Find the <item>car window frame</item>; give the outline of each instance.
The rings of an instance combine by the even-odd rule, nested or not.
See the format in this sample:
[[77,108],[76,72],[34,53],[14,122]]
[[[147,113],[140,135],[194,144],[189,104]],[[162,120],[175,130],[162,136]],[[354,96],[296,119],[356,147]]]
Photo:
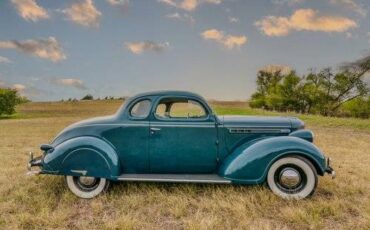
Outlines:
[[[211,110],[205,104],[203,101],[197,98],[185,96],[161,96],[163,97],[159,97],[154,104],[153,104],[151,113],[156,120],[161,121],[175,122],[178,121],[193,121],[191,122],[198,121],[209,121],[212,114],[213,114]],[[182,99],[192,100],[200,104],[203,108],[206,113],[206,115],[205,117],[197,118],[165,118],[157,116],[156,111],[157,108],[161,101],[162,100],[167,98]]]
[[[131,102],[128,107],[127,114],[128,118],[131,120],[146,120],[150,116],[153,106],[153,100],[149,98],[145,97],[143,98],[139,98]],[[142,101],[148,101],[150,102],[149,111],[146,117],[136,117],[132,116],[131,112],[133,108],[137,103],[141,102]]]

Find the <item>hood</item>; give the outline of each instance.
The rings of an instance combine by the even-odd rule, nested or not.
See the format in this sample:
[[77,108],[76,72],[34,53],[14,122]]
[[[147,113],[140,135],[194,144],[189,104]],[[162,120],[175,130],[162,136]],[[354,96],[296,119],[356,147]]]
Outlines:
[[226,127],[241,127],[276,128],[287,128],[295,130],[304,128],[304,123],[300,120],[296,118],[292,117],[265,116],[218,116],[218,117],[222,124]]

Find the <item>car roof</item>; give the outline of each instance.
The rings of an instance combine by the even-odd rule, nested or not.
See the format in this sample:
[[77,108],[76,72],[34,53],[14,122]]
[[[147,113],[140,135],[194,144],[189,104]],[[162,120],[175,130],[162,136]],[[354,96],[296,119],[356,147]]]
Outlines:
[[138,94],[132,97],[132,98],[136,98],[148,96],[178,96],[193,97],[202,98],[203,100],[203,97],[198,94],[191,92],[187,91],[171,90],[163,90],[159,91],[152,91]]
[[163,90],[159,91],[153,91],[141,93],[129,98],[129,99],[125,101],[123,105],[120,109],[118,113],[119,114],[124,113],[124,112],[129,105],[134,101],[139,100],[144,97],[153,97],[151,96],[158,97],[164,96],[173,97],[185,97],[196,98],[201,101],[208,111],[212,112],[212,110],[203,97],[198,94],[191,92],[187,91],[173,90]]

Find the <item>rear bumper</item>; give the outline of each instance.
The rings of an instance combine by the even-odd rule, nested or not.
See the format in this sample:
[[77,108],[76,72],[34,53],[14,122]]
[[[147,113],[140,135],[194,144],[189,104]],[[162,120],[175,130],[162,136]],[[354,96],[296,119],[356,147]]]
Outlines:
[[[31,151],[29,154],[30,159],[28,163],[27,164],[27,171],[28,169],[27,175],[36,175],[41,173],[41,168],[43,164],[43,156],[39,156],[34,158],[33,154]],[[33,169],[33,167],[38,167],[38,169]]]
[[336,176],[336,173],[334,169],[332,168],[330,164],[331,162],[331,158],[328,157],[326,160],[326,168],[325,172],[331,175],[331,176],[333,180]]

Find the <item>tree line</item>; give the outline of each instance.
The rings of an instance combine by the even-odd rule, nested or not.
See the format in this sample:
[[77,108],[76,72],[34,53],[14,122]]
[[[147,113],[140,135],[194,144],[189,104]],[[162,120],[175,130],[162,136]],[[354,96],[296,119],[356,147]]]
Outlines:
[[267,110],[284,111],[293,111],[299,113],[320,114],[326,116],[351,116],[365,118],[369,118],[370,114],[370,89],[365,78],[370,71],[370,55],[356,61],[341,65],[336,72],[331,68],[325,68],[318,72],[310,71],[306,76],[300,76],[293,70],[286,72],[279,70],[274,71],[260,70],[257,75],[257,90],[251,97],[250,106],[256,108],[262,108]]
[[[331,68],[325,68],[318,72],[310,71],[306,76],[300,76],[293,70],[287,72],[280,70],[260,70],[257,75],[257,90],[251,97],[250,106],[254,108],[262,108],[267,110],[284,111],[293,111],[299,113],[320,114],[326,116],[350,116],[364,118],[370,118],[370,89],[366,81],[365,77],[369,77],[370,71],[370,55],[356,61],[342,65],[335,71]],[[0,115],[10,115],[15,113],[15,106],[20,103],[29,102],[27,98],[18,95],[16,89],[4,88],[0,88]],[[95,98],[89,94],[80,99],[83,100],[101,100],[100,98]],[[112,97],[106,97],[101,99],[104,100],[112,100],[116,98]],[[69,99],[66,101],[77,101],[77,99]]]
[[[99,100],[122,100],[126,99],[125,97],[121,97],[107,96],[100,98],[101,97],[94,98],[94,96],[90,94],[88,94],[84,96],[80,99],[80,101],[84,101]],[[68,102],[75,102],[79,101],[78,99],[74,98],[69,98],[67,99],[62,99],[61,102],[67,101]]]

